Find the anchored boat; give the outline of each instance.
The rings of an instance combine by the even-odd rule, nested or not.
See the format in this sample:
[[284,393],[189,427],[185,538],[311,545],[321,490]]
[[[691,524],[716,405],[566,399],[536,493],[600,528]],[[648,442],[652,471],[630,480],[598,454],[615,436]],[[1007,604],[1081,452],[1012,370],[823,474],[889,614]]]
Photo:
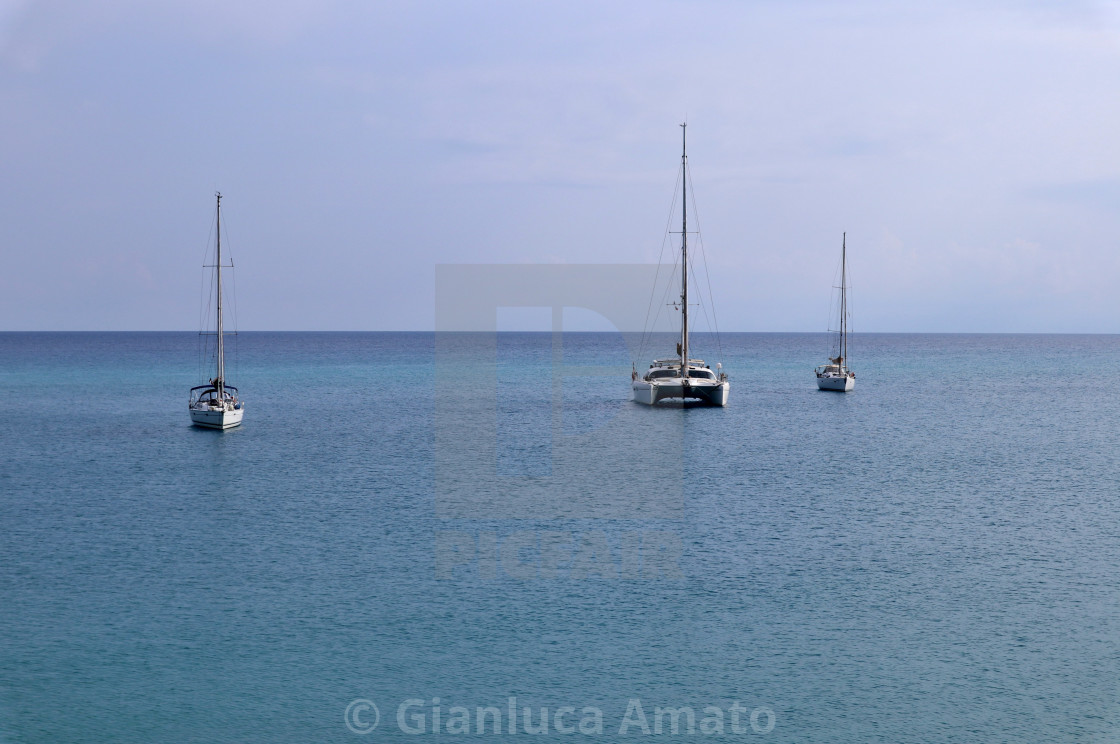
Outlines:
[[854,389],[855,373],[848,368],[848,313],[846,295],[846,233],[843,233],[839,314],[839,327],[834,350],[835,356],[830,357],[828,363],[817,367],[815,371],[819,390],[846,392]]
[[225,382],[222,273],[221,232],[221,194],[217,192],[217,214],[215,275],[216,297],[216,348],[216,373],[207,384],[197,386],[190,389],[189,410],[192,422],[197,426],[216,429],[227,429],[241,425],[245,405],[239,398],[237,388]]
[[681,171],[682,192],[681,269],[681,292],[680,296],[681,334],[674,357],[654,360],[645,373],[640,376],[636,369],[632,372],[632,398],[635,402],[652,405],[666,399],[695,400],[715,406],[726,406],[729,393],[729,381],[720,364],[713,370],[703,360],[690,357],[690,338],[688,292],[688,245],[687,212],[688,182],[686,124],[682,124],[682,148]]

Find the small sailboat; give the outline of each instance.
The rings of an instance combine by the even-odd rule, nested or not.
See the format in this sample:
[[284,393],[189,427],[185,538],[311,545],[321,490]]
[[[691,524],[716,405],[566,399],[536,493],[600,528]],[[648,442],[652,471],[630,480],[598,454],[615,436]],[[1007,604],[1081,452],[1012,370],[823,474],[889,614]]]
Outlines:
[[829,358],[829,362],[816,368],[815,372],[819,389],[824,390],[844,392],[851,391],[855,383],[855,373],[848,368],[848,314],[846,292],[846,233],[843,234],[842,245],[841,276],[839,310],[839,328],[834,350],[836,355]]
[[190,389],[189,410],[192,422],[197,426],[216,429],[227,429],[241,425],[245,405],[239,398],[237,388],[227,384],[225,379],[222,274],[221,233],[221,194],[217,192],[217,214],[215,275],[216,295],[216,373],[207,383]]
[[635,369],[632,373],[632,398],[635,402],[651,405],[667,399],[693,399],[715,406],[726,406],[729,394],[729,382],[719,363],[714,371],[701,359],[691,358],[688,295],[688,270],[687,191],[688,181],[686,138],[686,124],[682,124],[682,159],[681,164],[682,200],[681,282],[680,307],[682,315],[680,340],[677,344],[677,357],[655,359],[642,376]]

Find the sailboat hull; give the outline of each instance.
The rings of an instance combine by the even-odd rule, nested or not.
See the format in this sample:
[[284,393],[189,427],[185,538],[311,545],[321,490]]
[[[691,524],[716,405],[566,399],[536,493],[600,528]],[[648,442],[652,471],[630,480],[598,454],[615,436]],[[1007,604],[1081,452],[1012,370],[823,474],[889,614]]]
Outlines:
[[855,378],[849,375],[839,376],[827,375],[817,376],[817,381],[819,390],[829,391],[846,392],[854,390]]
[[205,409],[191,408],[190,412],[192,423],[203,428],[222,429],[228,429],[241,425],[244,409]]
[[695,400],[709,405],[722,407],[727,405],[729,394],[729,381],[707,383],[700,381],[694,381],[686,387],[677,379],[652,381],[638,380],[632,383],[632,401],[648,405],[655,405],[666,400],[677,400],[682,403],[688,400]]

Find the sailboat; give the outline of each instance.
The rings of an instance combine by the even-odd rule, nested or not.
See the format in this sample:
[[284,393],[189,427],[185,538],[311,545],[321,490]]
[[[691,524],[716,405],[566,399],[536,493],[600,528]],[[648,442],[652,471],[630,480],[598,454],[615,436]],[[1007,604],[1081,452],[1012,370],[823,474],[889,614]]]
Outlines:
[[237,388],[227,384],[225,379],[222,274],[221,233],[221,194],[217,192],[217,214],[215,275],[216,293],[216,374],[207,384],[194,387],[190,390],[189,410],[192,422],[197,426],[216,429],[227,429],[241,425],[245,405],[239,398]]
[[844,392],[851,391],[855,386],[855,373],[848,368],[848,316],[846,294],[846,232],[842,240],[842,251],[839,313],[839,327],[835,350],[836,356],[830,357],[828,363],[817,367],[815,371],[819,390],[824,390]]
[[729,382],[719,363],[714,371],[701,359],[691,358],[690,349],[688,290],[687,189],[688,185],[686,124],[682,124],[682,158],[681,162],[682,200],[681,282],[680,307],[682,315],[680,340],[677,345],[677,356],[654,360],[644,374],[639,375],[635,368],[632,372],[632,400],[652,406],[665,399],[693,399],[715,406],[726,406],[729,393]]

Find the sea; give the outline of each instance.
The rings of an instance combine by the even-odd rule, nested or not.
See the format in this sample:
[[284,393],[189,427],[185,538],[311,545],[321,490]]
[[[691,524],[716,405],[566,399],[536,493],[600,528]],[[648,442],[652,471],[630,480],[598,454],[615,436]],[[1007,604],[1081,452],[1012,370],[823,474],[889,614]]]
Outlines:
[[242,333],[230,340],[227,375],[247,405],[243,426],[222,432],[190,426],[187,390],[212,376],[193,333],[0,333],[0,385],[6,422],[0,430],[0,742],[253,742],[685,740],[707,742],[1105,742],[1120,737],[1120,335],[858,334],[850,342],[857,387],[846,395],[817,391],[812,369],[830,352],[823,334],[735,333],[697,338],[696,349],[731,377],[728,407],[644,407],[629,401],[630,372],[674,351],[674,339],[607,333]]

